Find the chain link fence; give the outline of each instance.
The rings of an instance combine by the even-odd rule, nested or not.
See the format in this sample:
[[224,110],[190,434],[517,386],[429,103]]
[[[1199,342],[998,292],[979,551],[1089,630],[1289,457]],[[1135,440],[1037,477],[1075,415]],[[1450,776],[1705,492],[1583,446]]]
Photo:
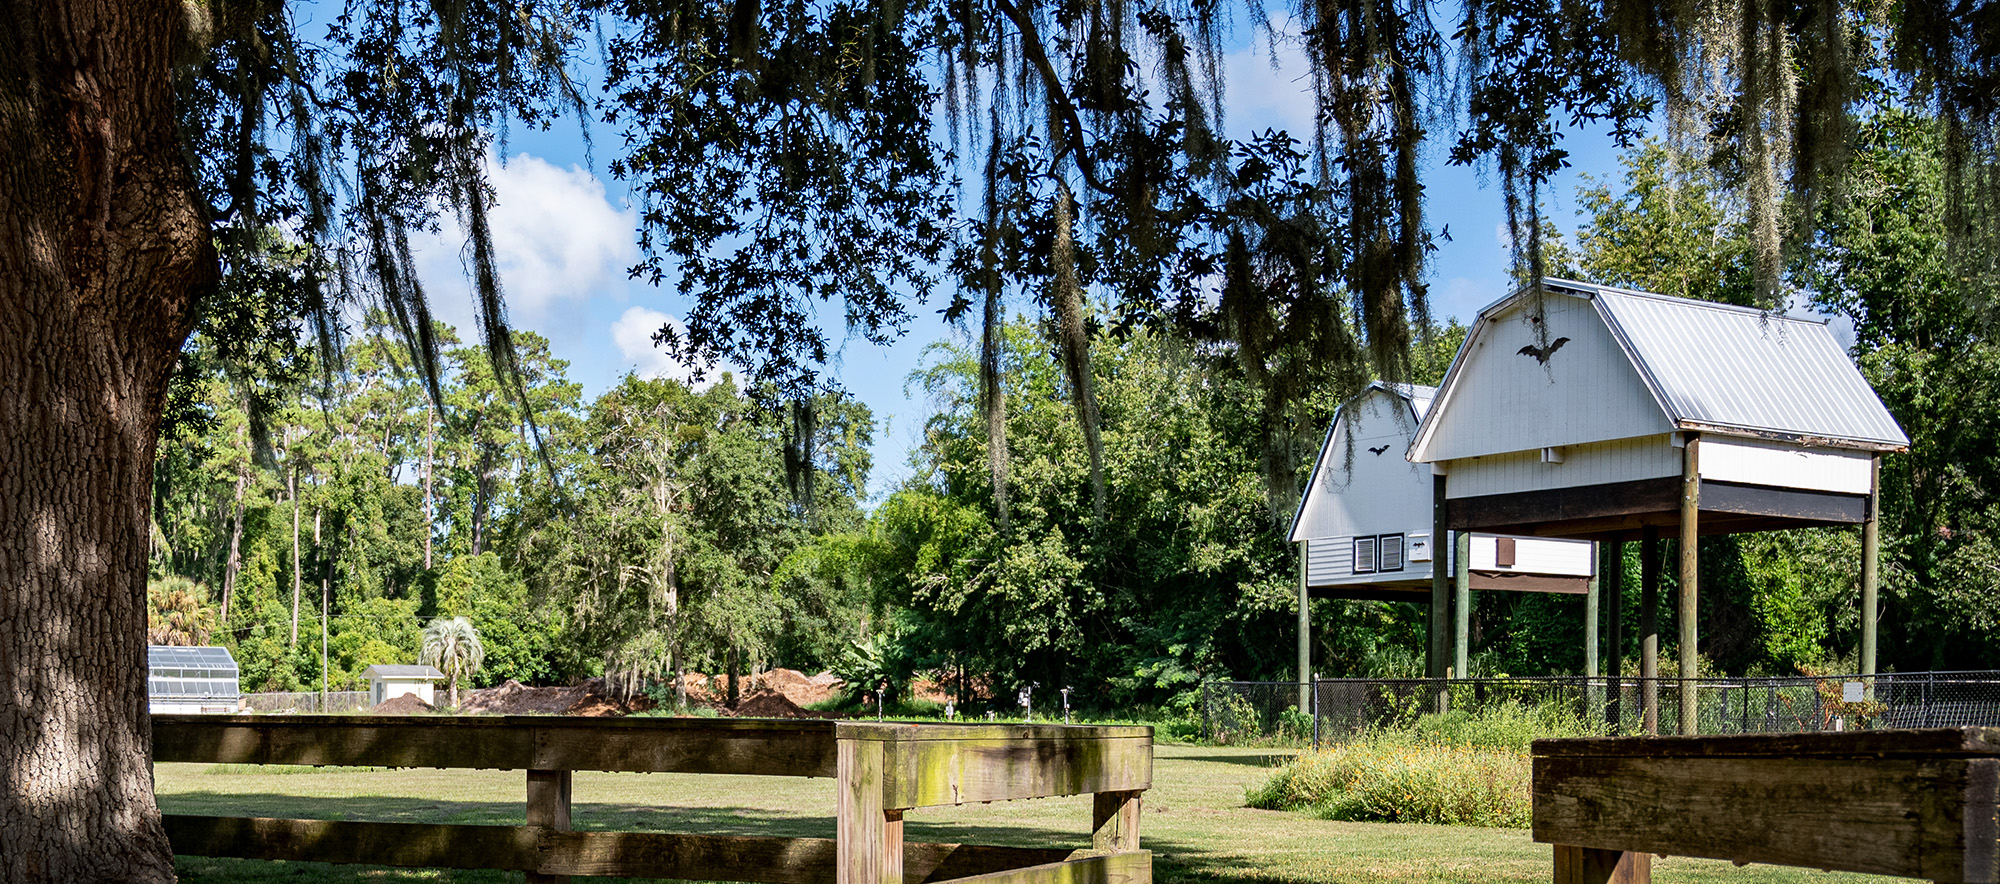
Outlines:
[[362,691],[306,692],[279,692],[245,693],[241,695],[243,707],[246,711],[297,713],[334,713],[362,711],[372,708],[371,692]]
[[1319,744],[1374,730],[1408,726],[1423,715],[1450,710],[1482,713],[1508,706],[1574,722],[1573,729],[1608,734],[1679,734],[1683,693],[1693,692],[1697,734],[1791,733],[1842,730],[1976,725],[2000,727],[2000,670],[1835,676],[1683,679],[1595,678],[1573,677],[1480,679],[1320,679],[1306,692],[1300,682],[1211,682],[1203,686],[1201,702],[1202,734],[1208,740],[1224,743]]

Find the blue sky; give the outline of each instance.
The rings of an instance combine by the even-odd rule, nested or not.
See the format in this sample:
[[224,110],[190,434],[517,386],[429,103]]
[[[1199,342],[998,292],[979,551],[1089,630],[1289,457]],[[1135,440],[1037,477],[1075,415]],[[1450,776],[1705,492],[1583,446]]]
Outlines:
[[[550,338],[555,355],[570,362],[569,374],[592,398],[630,371],[650,376],[684,377],[686,371],[650,344],[651,331],[683,314],[686,306],[675,292],[626,279],[625,269],[637,261],[634,200],[604,168],[620,147],[617,133],[600,127],[588,159],[575,124],[559,124],[547,133],[515,130],[492,164],[497,198],[492,220],[512,323]],[[1430,277],[1434,314],[1468,321],[1479,308],[1505,294],[1508,258],[1500,189],[1476,170],[1445,164],[1442,145],[1434,145],[1427,166],[1427,211],[1433,224],[1449,230],[1452,240],[1438,244]],[[838,353],[840,381],[875,411],[878,424],[871,492],[879,496],[911,474],[907,456],[918,439],[927,409],[920,390],[906,390],[906,378],[920,363],[925,345],[964,333],[943,323],[932,306],[917,308],[907,334],[891,347],[851,341]],[[1303,65],[1295,51],[1280,51],[1276,70],[1261,39],[1227,56],[1227,130],[1235,139],[1269,128],[1309,132],[1313,105]],[[415,238],[419,267],[439,317],[465,330],[471,328],[470,298],[463,268],[463,236],[447,219],[445,231]],[[1565,231],[1574,228],[1575,193],[1585,173],[1607,180],[1616,174],[1617,145],[1598,131],[1570,137],[1572,166],[1549,187],[1545,211]],[[840,307],[830,304],[825,317],[838,340]]]

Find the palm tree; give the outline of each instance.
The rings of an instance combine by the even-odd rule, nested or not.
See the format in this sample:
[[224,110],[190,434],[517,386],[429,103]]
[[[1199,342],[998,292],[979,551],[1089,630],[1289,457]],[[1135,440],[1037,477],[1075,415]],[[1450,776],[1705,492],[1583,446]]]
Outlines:
[[478,671],[483,663],[483,646],[474,626],[464,616],[449,619],[435,618],[424,630],[420,663],[437,667],[448,677],[450,686],[449,703],[455,709],[458,705],[458,684],[460,678]]
[[209,603],[207,590],[204,585],[180,575],[169,575],[150,582],[148,588],[148,640],[150,644],[191,646],[205,644],[215,624],[215,613]]

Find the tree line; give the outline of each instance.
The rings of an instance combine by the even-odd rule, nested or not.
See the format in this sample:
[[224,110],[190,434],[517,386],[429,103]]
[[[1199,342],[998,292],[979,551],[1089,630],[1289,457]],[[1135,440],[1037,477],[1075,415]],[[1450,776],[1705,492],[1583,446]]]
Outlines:
[[[1001,338],[1007,423],[995,434],[983,406],[981,346],[965,340],[933,345],[912,381],[933,404],[907,480],[865,506],[873,422],[864,405],[832,396],[819,403],[802,451],[797,410],[727,379],[707,388],[631,377],[587,403],[539,337],[522,333],[522,371],[547,444],[541,454],[476,347],[450,346],[443,409],[433,407],[380,328],[355,340],[331,386],[307,382],[273,415],[271,464],[259,466],[238,387],[216,371],[200,381],[202,413],[162,451],[155,495],[155,568],[217,592],[214,636],[237,651],[247,687],[285,689],[319,684],[318,615],[329,611],[329,683],[348,686],[368,663],[414,660],[419,624],[432,616],[469,616],[489,643],[481,684],[508,678],[545,683],[606,674],[634,693],[688,668],[709,673],[773,666],[836,670],[867,686],[931,677],[964,704],[1009,700],[1020,685],[1074,686],[1080,704],[1118,711],[1182,704],[1203,678],[1290,678],[1296,554],[1281,539],[1318,438],[1340,400],[1330,385],[1281,403],[1286,446],[1269,449],[1270,407],[1235,348],[1146,331],[1100,331],[1091,348],[1104,448],[1100,502],[1054,327],[1016,315]],[[1859,365],[1914,441],[1885,461],[1883,663],[1891,669],[1984,668],[2000,660],[1990,629],[2000,616],[2000,553],[1996,553],[1995,355],[1971,309],[1950,294],[1936,122],[1886,102],[1862,123],[1844,202],[1823,207],[1810,245],[1786,277],[1797,299],[1840,322]],[[1585,185],[1579,228],[1547,235],[1557,273],[1591,281],[1742,304],[1755,303],[1754,252],[1745,214],[1705,167],[1659,143],[1626,152],[1618,177]],[[1852,668],[1857,629],[1858,539],[1853,530],[1815,529],[1703,540],[1703,665],[1716,674],[1779,674]],[[1477,593],[1474,673],[1529,675],[1580,671],[1584,630],[1580,597]],[[1328,676],[1412,676],[1420,672],[1424,612],[1411,605],[1316,601],[1315,658]],[[1410,357],[1414,380],[1437,383],[1466,328],[1434,322]],[[993,507],[992,439],[1006,445],[1007,517]],[[1636,636],[1638,550],[1631,550],[1626,611]],[[1274,457],[1289,481],[1274,489],[1268,478]]]

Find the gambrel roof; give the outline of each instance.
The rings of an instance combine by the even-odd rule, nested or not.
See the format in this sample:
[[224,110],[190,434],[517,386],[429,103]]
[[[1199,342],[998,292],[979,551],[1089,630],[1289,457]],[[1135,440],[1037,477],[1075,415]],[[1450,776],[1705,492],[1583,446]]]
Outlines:
[[[1551,364],[1569,337],[1534,344],[1531,290],[1523,289],[1481,311],[1411,447],[1410,460],[1426,462],[1528,449],[1532,441],[1547,446],[1602,441],[1670,430],[1699,431],[1793,442],[1809,446],[1871,450],[1901,450],[1909,440],[1823,322],[1784,316],[1752,309],[1548,278],[1544,282],[1551,339],[1559,327],[1583,336],[1564,361]],[[1522,418],[1567,428],[1498,434],[1492,444],[1468,444],[1462,431],[1451,445],[1440,445],[1439,429],[1459,396],[1495,394],[1491,379],[1468,379],[1468,355],[1494,336],[1507,338],[1480,371],[1543,371],[1548,386],[1568,387],[1545,396],[1562,414],[1523,412]],[[1594,401],[1602,403],[1608,426],[1588,428]],[[1521,362],[1511,361],[1513,345],[1526,335]],[[1585,321],[1572,304],[1586,302],[1595,322]],[[1634,394],[1651,397],[1650,407],[1633,408]],[[1532,397],[1519,384],[1507,391]],[[1556,311],[1568,325],[1557,327]]]
[[1343,425],[1342,419],[1359,403],[1378,392],[1390,394],[1410,410],[1413,422],[1421,422],[1435,398],[1438,388],[1429,386],[1375,380],[1343,404],[1336,412],[1325,435],[1306,487],[1301,495],[1288,531],[1288,542],[1296,542],[1306,539],[1301,533],[1301,522],[1315,495],[1327,493],[1323,486],[1322,477],[1334,452],[1336,434]]

